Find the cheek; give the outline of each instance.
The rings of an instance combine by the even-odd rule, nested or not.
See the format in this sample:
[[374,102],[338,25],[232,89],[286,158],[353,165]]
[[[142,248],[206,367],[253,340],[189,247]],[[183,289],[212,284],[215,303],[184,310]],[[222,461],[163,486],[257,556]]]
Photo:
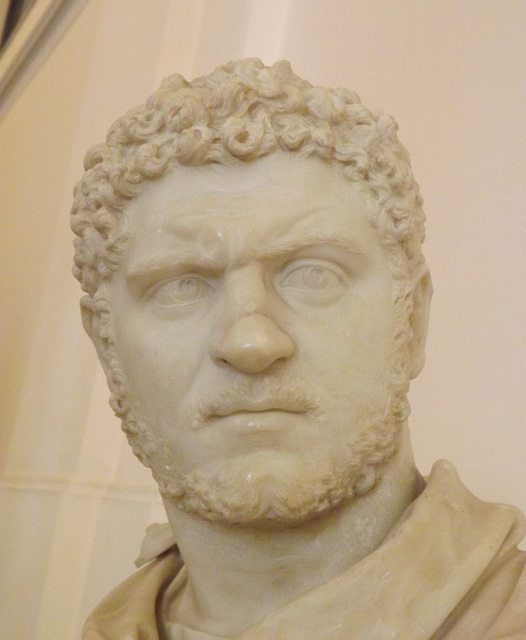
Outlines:
[[302,358],[308,368],[316,371],[323,385],[324,375],[333,380],[344,378],[347,384],[354,379],[371,383],[383,378],[390,362],[393,349],[395,330],[393,309],[389,298],[382,298],[373,302],[357,300],[327,317],[318,319],[315,323],[303,322],[296,334],[300,360]]
[[116,351],[133,401],[156,412],[160,398],[164,404],[171,404],[178,400],[186,393],[187,387],[194,374],[192,364],[198,360],[196,345],[192,340],[184,339],[170,322],[145,321],[128,317],[114,322],[114,338]]

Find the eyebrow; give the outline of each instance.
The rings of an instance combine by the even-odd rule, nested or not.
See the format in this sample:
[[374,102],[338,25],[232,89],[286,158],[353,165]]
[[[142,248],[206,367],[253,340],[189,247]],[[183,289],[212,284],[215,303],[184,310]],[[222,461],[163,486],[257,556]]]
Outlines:
[[352,238],[327,232],[327,233],[306,234],[292,241],[286,238],[274,242],[270,245],[254,251],[253,256],[257,259],[271,259],[276,258],[305,249],[318,246],[329,245],[339,247],[359,257],[366,257],[367,253],[361,244],[356,240]]
[[187,267],[191,267],[195,269],[198,266],[202,271],[217,272],[223,270],[226,266],[226,260],[220,259],[207,258],[200,254],[190,251],[171,251],[159,256],[148,257],[139,261],[127,270],[126,277],[132,286],[141,284],[143,281],[156,274],[166,271],[171,271],[183,270]]

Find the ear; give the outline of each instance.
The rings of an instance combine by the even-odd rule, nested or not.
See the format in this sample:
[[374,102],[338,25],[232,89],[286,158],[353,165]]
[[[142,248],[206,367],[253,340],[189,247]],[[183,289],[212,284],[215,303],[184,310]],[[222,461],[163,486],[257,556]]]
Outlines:
[[416,378],[422,370],[425,363],[425,350],[427,335],[429,316],[429,309],[433,291],[431,279],[427,265],[422,265],[415,275],[413,283],[413,310],[410,319],[410,323],[413,333],[409,347],[411,360],[409,373],[411,379]]
[[109,363],[109,359],[107,351],[107,340],[102,336],[99,328],[100,324],[100,315],[96,310],[92,296],[86,295],[81,298],[80,303],[82,323],[85,330],[94,344],[97,354],[106,375],[110,368]]

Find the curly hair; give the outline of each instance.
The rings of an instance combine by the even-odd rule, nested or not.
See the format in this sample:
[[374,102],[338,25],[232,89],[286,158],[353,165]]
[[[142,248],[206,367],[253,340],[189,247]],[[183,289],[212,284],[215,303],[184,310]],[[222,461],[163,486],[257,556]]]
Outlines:
[[315,156],[340,167],[346,179],[365,183],[380,206],[372,222],[383,245],[406,256],[402,270],[408,275],[424,260],[420,248],[424,238],[424,215],[418,186],[412,174],[407,151],[397,139],[397,124],[391,116],[364,107],[355,93],[345,89],[330,89],[313,86],[293,73],[288,62],[281,61],[268,68],[255,58],[227,63],[210,74],[188,83],[179,73],[165,78],[160,87],[144,104],[126,113],[109,130],[106,141],[90,149],[85,158],[85,174],[75,188],[71,225],[76,236],[73,273],[92,299],[99,286],[119,265],[128,239],[121,223],[124,207],[150,183],[179,165],[201,165],[207,163],[233,164],[252,161],[275,152],[294,153],[302,157]]

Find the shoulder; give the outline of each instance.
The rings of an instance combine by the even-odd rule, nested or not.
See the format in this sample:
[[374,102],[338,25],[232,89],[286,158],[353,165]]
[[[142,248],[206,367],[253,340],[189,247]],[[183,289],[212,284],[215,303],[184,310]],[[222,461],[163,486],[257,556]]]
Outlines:
[[157,616],[162,598],[167,588],[178,575],[182,567],[182,561],[176,546],[137,571],[110,593],[92,612],[85,623],[82,636],[83,640],[119,640],[123,638],[130,640],[159,640]]

